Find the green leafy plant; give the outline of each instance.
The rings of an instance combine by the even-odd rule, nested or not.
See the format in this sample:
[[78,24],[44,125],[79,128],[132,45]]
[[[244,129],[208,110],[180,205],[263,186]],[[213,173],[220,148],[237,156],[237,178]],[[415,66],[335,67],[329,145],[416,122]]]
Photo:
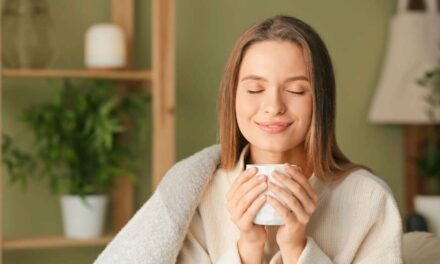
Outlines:
[[111,82],[99,80],[80,81],[77,85],[68,80],[64,80],[62,87],[51,102],[35,105],[24,111],[21,119],[33,133],[34,139],[35,154],[27,153],[17,148],[8,135],[3,135],[3,161],[13,183],[20,182],[25,186],[28,178],[35,177],[47,179],[53,193],[65,192],[82,196],[90,194],[105,193],[113,185],[115,177],[122,175],[128,175],[134,178],[136,167],[136,159],[139,149],[139,141],[145,128],[145,107],[150,97],[139,90],[133,89],[127,89],[124,96],[120,96],[120,90]]
[[424,98],[429,106],[426,113],[432,123],[425,132],[425,136],[427,139],[426,145],[422,153],[416,160],[416,164],[419,171],[428,180],[433,180],[436,184],[434,190],[440,194],[440,136],[435,125],[439,123],[440,119],[437,115],[440,109],[440,67],[436,67],[436,68],[425,73],[423,77],[416,82],[423,87],[429,89],[429,94]]

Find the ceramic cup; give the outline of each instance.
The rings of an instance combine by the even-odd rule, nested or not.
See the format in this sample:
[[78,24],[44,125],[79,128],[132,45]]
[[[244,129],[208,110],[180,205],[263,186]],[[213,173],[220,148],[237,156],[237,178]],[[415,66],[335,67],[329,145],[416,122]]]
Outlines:
[[[266,201],[262,207],[257,214],[255,219],[254,219],[253,223],[260,225],[284,225],[284,221],[279,215],[275,208],[274,208]],[[258,171],[255,177],[259,175],[265,175],[268,177],[268,181],[272,182],[280,186],[289,191],[285,186],[273,177],[272,173],[274,170],[286,174],[284,169],[283,164],[246,164],[246,170],[253,167],[257,167]],[[268,189],[259,196],[267,194],[270,195],[280,201],[283,205],[287,206],[282,200],[277,197],[275,193],[268,190]]]

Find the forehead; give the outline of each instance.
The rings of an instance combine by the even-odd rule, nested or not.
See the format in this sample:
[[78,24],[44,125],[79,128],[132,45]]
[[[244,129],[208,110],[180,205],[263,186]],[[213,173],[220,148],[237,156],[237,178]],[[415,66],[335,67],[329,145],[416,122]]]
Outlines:
[[253,44],[246,50],[240,66],[240,75],[252,73],[253,74],[270,74],[274,73],[283,74],[307,74],[307,66],[304,58],[303,49],[297,44],[287,41],[283,41],[267,40],[269,41],[264,41]]

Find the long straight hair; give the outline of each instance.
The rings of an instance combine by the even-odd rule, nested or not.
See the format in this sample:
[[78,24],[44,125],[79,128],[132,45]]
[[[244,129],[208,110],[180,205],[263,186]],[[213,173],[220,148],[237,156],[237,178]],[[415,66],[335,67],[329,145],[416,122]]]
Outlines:
[[236,166],[241,151],[248,142],[241,133],[237,123],[235,105],[238,74],[242,60],[247,49],[252,45],[259,42],[271,40],[276,41],[288,41],[301,47],[305,60],[312,87],[313,107],[312,122],[304,142],[306,153],[307,164],[313,168],[316,177],[324,182],[333,183],[338,181],[351,172],[358,169],[365,169],[371,172],[368,167],[351,162],[342,152],[337,144],[335,134],[335,114],[336,110],[335,99],[335,80],[332,62],[325,44],[315,30],[310,26],[297,18],[286,16],[276,16],[264,20],[254,25],[244,32],[235,44],[225,67],[220,84],[217,104],[219,133],[219,139],[221,147],[221,159],[220,168],[230,170]]

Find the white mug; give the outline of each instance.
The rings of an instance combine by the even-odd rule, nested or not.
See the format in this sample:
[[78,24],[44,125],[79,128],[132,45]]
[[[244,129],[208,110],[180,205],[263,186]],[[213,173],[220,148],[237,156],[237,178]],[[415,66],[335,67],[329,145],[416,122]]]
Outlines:
[[[253,223],[260,225],[284,225],[284,221],[279,215],[275,208],[274,208],[266,201],[262,207],[257,214],[255,219],[254,219]],[[253,167],[257,167],[258,171],[255,177],[259,175],[266,175],[269,182],[272,182],[282,187],[290,192],[287,187],[286,187],[281,183],[273,177],[272,172],[276,170],[277,171],[285,174],[284,165],[282,164],[246,164],[246,170]],[[283,205],[287,207],[287,205],[271,191],[268,190],[268,189],[259,196],[267,194],[270,195],[280,201]]]

